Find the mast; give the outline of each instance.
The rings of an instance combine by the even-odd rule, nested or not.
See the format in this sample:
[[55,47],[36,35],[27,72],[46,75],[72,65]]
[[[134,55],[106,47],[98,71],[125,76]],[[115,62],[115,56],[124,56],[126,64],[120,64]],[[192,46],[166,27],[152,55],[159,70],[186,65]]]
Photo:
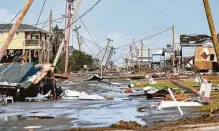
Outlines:
[[33,2],[33,0],[27,0],[25,5],[22,10],[19,17],[17,19],[10,31],[7,38],[6,39],[3,45],[0,49],[0,61],[1,61],[5,53],[5,52],[13,39],[14,36],[19,27],[27,13]]

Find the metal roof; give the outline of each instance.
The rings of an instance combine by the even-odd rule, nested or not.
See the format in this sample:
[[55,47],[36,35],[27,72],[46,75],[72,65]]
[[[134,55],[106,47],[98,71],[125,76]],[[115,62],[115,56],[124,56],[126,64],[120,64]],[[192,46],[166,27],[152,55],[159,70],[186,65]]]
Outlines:
[[[31,25],[25,24],[21,24],[18,29],[18,31],[37,31],[45,33],[49,33],[46,31]],[[12,28],[13,24],[0,24],[0,31],[8,31]]]

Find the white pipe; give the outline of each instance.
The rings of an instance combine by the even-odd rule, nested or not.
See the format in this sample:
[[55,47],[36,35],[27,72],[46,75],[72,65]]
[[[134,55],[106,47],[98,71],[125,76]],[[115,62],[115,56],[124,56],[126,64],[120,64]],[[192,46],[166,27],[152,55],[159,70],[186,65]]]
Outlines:
[[171,89],[169,87],[168,90],[170,94],[176,105],[182,117],[183,116],[184,116],[183,112],[175,98]]

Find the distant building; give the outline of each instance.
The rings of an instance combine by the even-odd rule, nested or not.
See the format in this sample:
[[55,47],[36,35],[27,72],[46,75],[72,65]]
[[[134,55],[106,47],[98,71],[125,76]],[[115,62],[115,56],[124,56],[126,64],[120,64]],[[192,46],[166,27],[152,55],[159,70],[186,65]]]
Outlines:
[[[181,51],[182,61],[187,60],[185,59],[191,58],[195,56],[196,47],[199,46],[212,46],[213,44],[211,40],[211,37],[206,35],[181,35],[180,37]],[[193,59],[189,62],[190,64],[185,65],[184,68],[189,68],[193,67],[190,65],[194,65],[194,59]]]
[[152,54],[152,67],[153,69],[160,68],[161,64],[161,62],[164,60],[162,58],[163,50],[164,49],[160,50]]
[[142,49],[144,50],[138,49],[137,54],[137,59],[140,66],[145,67],[151,67],[152,61],[152,54],[153,54],[163,49]]
[[[43,52],[45,54],[47,50],[52,51],[51,47],[48,47],[48,41],[49,39],[48,32],[33,26],[25,24],[21,24],[14,37],[8,48],[6,53],[3,59],[3,62],[11,62],[17,55],[20,56],[23,54],[24,57],[22,59],[23,61],[28,62],[32,62],[41,61],[41,62],[47,58],[45,58],[41,57],[43,56]],[[2,47],[8,35],[11,28],[12,28],[13,24],[0,24],[0,48]]]
[[174,46],[175,44],[175,55],[174,53],[174,48],[173,44],[170,44],[168,44],[166,48],[164,50],[162,56],[163,56],[162,60],[163,58],[161,65],[161,67],[165,68],[173,66],[173,60],[174,54],[175,56],[175,64],[178,64],[181,60],[180,49],[181,51],[180,45],[179,43],[175,43]]
[[218,71],[218,67],[217,60],[215,52],[214,47],[198,46],[196,48],[194,62],[195,67],[202,71],[206,71],[211,70]]

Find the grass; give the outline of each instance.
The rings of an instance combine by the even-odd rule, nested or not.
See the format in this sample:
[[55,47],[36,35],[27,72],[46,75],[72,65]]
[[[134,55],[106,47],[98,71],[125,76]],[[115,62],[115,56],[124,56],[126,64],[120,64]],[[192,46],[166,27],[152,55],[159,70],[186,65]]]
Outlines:
[[215,86],[219,85],[219,80],[213,80],[211,81],[213,86]]
[[[212,110],[218,109],[219,107],[219,92],[212,92],[211,94],[211,98],[213,102],[213,104],[207,105],[205,105],[197,109],[197,111],[204,112],[210,112]],[[151,85],[151,86],[165,88],[176,88],[175,93],[179,93],[183,90],[179,88],[178,89],[175,85],[168,81],[164,81],[166,82],[159,82],[156,84]],[[197,91],[198,89],[199,91],[199,87],[195,87],[193,86],[199,85],[199,83],[197,82],[195,82],[191,80],[185,80],[178,82],[181,83],[181,84],[189,87],[194,87]],[[146,86],[150,84],[149,83],[148,81],[135,81],[137,82],[133,82],[134,86],[137,87],[141,88]],[[219,80],[211,80],[213,86],[215,86],[219,85]]]
[[196,111],[203,112],[211,112],[209,111],[215,110],[219,108],[219,104],[217,103],[212,103],[214,104],[206,105],[205,105],[197,109]]
[[134,85],[134,87],[141,88],[145,87],[150,83],[146,81],[138,81],[130,83]]

